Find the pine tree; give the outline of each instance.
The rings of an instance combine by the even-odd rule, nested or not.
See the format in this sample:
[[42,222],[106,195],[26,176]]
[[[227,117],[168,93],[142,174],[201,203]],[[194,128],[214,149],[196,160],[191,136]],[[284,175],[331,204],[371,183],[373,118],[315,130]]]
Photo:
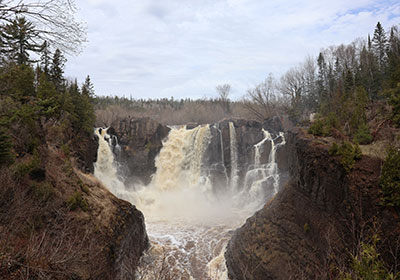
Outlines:
[[82,86],[82,95],[86,95],[91,98],[93,98],[95,94],[94,90],[94,86],[92,82],[91,81],[90,76],[88,75],[85,80],[84,84]]
[[49,45],[47,41],[45,41],[42,46],[41,56],[40,61],[40,65],[43,72],[47,75],[51,74],[50,73],[51,55],[49,48]]
[[65,88],[64,70],[65,62],[66,64],[66,59],[63,55],[59,49],[57,49],[54,54],[50,70],[50,79],[54,84],[58,92],[62,92]]
[[383,70],[386,64],[387,58],[386,52],[387,50],[387,41],[386,34],[380,22],[378,22],[375,29],[374,34],[372,41],[372,45],[374,53],[378,60],[379,70]]
[[318,101],[319,103],[328,101],[327,100],[327,90],[325,84],[326,79],[327,81],[327,67],[324,56],[322,52],[320,52],[317,60],[318,68],[317,86],[318,94]]
[[3,38],[4,36],[3,47],[3,51],[9,58],[15,62],[20,65],[26,65],[32,62],[35,62],[35,60],[31,60],[29,52],[40,52],[42,48],[42,43],[38,42],[39,40],[38,32],[35,29],[32,23],[28,22],[24,17],[18,17],[4,27]]

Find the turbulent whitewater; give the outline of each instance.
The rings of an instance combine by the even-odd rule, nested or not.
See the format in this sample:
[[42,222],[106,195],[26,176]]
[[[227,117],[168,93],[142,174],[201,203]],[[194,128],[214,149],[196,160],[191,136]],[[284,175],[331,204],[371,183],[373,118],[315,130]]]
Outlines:
[[[123,182],[123,177],[118,171],[119,167],[114,158],[113,149],[119,149],[118,145],[112,145],[113,137],[107,134],[107,129],[96,129],[95,133],[99,138],[98,158],[95,164],[95,176],[113,193],[120,198],[131,202],[144,213],[148,235],[152,246],[148,253],[143,258],[138,273],[138,279],[154,279],[154,273],[174,279],[227,279],[224,255],[225,247],[231,236],[233,230],[239,226],[277,192],[279,185],[279,175],[276,159],[276,148],[285,144],[283,133],[274,137],[267,131],[263,130],[264,139],[253,146],[253,161],[246,171],[243,180],[239,179],[238,158],[238,146],[234,124],[229,122],[229,131],[230,171],[228,176],[224,164],[224,157],[222,151],[218,163],[207,161],[212,136],[211,129],[215,129],[219,134],[220,145],[223,145],[221,130],[215,125],[202,125],[189,130],[184,127],[172,127],[155,162],[156,170],[149,185],[137,185],[127,188]],[[212,177],[216,169],[221,170],[227,178],[216,184]],[[271,148],[266,163],[261,163],[261,156],[268,141]]]

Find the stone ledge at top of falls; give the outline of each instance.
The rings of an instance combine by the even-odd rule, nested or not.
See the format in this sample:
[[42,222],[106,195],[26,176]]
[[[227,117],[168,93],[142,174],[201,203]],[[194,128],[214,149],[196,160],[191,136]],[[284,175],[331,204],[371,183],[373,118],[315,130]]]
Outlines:
[[303,129],[293,129],[287,133],[287,141],[290,181],[275,197],[253,216],[249,218],[243,226],[236,230],[227,247],[225,256],[230,279],[330,279],[330,254],[336,253],[336,260],[346,261],[344,256],[361,240],[353,239],[368,222],[372,223],[373,217],[377,218],[383,230],[380,237],[382,250],[381,255],[385,260],[390,261],[389,246],[395,244],[400,232],[399,215],[393,209],[381,207],[379,203],[380,199],[379,180],[381,160],[364,155],[362,159],[356,163],[352,171],[347,175],[338,157],[331,157],[328,152],[329,142],[321,138],[317,139],[306,134]]
[[[120,162],[120,171],[129,182],[134,182],[139,181],[146,184],[150,182],[151,176],[156,170],[155,163],[155,159],[162,147],[162,142],[168,135],[170,128],[157,122],[149,118],[125,118],[113,122],[110,127],[107,133],[117,136],[121,149],[115,152],[117,161]],[[279,118],[275,117],[266,120],[262,123],[253,120],[233,119],[226,119],[211,125],[211,133],[212,137],[210,141],[208,156],[207,161],[212,162],[217,162],[224,158],[223,165],[229,174],[231,168],[230,157],[230,140],[229,123],[233,122],[236,133],[238,148],[238,168],[241,172],[240,176],[243,177],[248,167],[254,159],[253,150],[254,145],[263,140],[264,136],[262,129],[267,130],[276,135],[283,130],[282,124]],[[283,147],[279,153],[277,160],[280,169],[287,170],[287,162]],[[264,143],[267,147],[261,154],[262,162],[266,162],[270,151],[270,143]],[[192,129],[198,125],[191,123],[187,125],[187,129]]]
[[156,156],[162,147],[162,140],[168,135],[170,128],[161,124],[156,121],[149,118],[127,118],[115,121],[114,121],[109,128],[108,133],[117,136],[119,144],[122,147],[121,152],[116,153],[117,161],[121,163],[121,167],[126,169],[122,171],[128,180],[138,180],[146,184],[150,182],[150,177],[155,171],[155,165],[154,161]]

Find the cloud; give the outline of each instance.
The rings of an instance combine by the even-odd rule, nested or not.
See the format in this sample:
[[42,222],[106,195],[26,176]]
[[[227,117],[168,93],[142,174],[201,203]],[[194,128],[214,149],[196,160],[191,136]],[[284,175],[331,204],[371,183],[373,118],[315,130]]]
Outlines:
[[334,44],[347,43],[358,37],[366,37],[368,33],[372,33],[377,21],[381,21],[385,28],[400,23],[400,4],[395,1],[346,0],[328,1],[305,1],[213,0],[176,0],[162,1],[150,0],[142,1],[136,0],[130,1],[80,0],[79,4],[79,17],[88,23],[89,44],[80,56],[69,58],[66,71],[68,76],[77,76],[81,82],[90,73],[98,95],[112,94],[131,95],[138,98],[185,97],[192,97],[216,96],[215,86],[222,83],[231,83],[235,97],[239,97],[244,94],[247,88],[262,80],[271,72],[278,76],[299,63],[308,55],[317,55],[320,49]]

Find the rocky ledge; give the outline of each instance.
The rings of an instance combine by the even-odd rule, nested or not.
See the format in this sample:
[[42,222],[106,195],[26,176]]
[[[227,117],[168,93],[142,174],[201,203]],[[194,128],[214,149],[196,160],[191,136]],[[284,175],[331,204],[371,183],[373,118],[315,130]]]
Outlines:
[[235,232],[228,245],[225,256],[230,279],[330,279],[331,267],[335,260],[346,261],[349,249],[359,243],[367,229],[378,219],[380,227],[385,229],[381,234],[381,254],[387,262],[393,261],[388,253],[400,232],[399,217],[394,210],[380,206],[379,176],[381,163],[379,159],[366,156],[356,163],[352,171],[347,175],[338,158],[329,156],[328,149],[330,145],[328,140],[314,138],[307,135],[300,128],[287,132],[287,144],[289,159],[290,182],[268,203],[259,211],[247,220],[245,224]]

